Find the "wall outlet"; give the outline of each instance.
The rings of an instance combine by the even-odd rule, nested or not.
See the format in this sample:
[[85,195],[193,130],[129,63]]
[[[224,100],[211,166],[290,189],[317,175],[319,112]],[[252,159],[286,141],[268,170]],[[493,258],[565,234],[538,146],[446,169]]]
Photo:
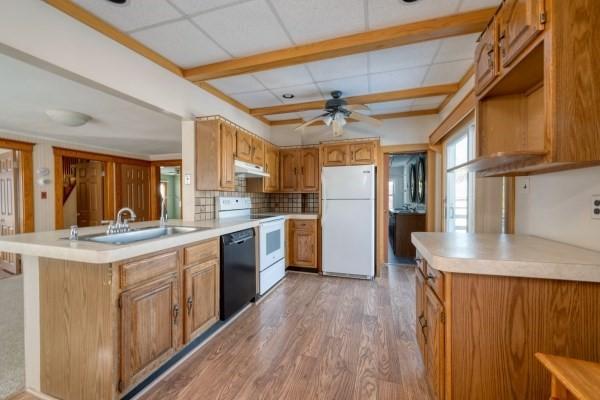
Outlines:
[[600,219],[600,195],[592,195],[591,206],[592,204],[592,219]]
[[184,184],[187,185],[191,185],[191,174],[185,174],[184,177]]

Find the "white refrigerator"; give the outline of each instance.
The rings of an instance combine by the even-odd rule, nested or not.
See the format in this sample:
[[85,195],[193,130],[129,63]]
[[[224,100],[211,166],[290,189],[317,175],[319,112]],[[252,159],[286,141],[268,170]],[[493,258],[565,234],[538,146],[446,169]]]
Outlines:
[[322,229],[322,272],[326,275],[334,275],[366,279],[374,278],[375,252],[375,165],[365,165],[363,166],[329,167],[323,167],[321,177],[322,213],[321,225]]

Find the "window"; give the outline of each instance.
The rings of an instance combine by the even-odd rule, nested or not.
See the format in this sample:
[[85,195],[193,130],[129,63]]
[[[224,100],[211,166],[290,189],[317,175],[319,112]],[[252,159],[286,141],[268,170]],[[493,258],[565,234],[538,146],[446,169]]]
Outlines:
[[388,205],[390,210],[393,209],[394,209],[394,182],[393,180],[389,180],[388,185]]
[[448,232],[468,232],[473,230],[473,214],[474,175],[464,170],[450,171],[455,166],[465,163],[474,158],[474,141],[475,133],[474,124],[471,124],[458,132],[446,145],[446,189],[445,230]]

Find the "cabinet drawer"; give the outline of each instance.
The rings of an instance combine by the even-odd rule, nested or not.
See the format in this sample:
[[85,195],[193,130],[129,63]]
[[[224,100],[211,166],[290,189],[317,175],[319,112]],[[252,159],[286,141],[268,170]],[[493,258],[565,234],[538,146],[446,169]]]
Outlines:
[[310,230],[314,229],[315,225],[315,221],[311,220],[292,220],[290,221],[291,225],[291,228],[295,230]]
[[428,285],[432,288],[436,295],[442,300],[444,299],[444,275],[442,272],[435,269],[428,265],[427,264],[425,277],[426,275]]
[[142,282],[147,281],[166,274],[177,272],[177,252],[176,251],[160,254],[136,261],[123,264],[120,269],[121,279],[121,288],[131,287]]
[[218,239],[212,239],[197,244],[192,246],[186,247],[184,250],[184,264],[189,265],[203,261],[219,257],[219,246]]

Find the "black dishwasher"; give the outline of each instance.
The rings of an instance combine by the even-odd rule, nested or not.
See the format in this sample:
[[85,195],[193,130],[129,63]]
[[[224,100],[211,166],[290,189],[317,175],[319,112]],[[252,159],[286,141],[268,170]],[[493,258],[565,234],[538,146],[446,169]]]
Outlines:
[[256,295],[256,272],[255,239],[254,229],[247,229],[245,230],[232,233],[221,236],[220,251],[221,249],[220,272],[220,319],[225,320],[233,315],[247,304],[255,299]]

